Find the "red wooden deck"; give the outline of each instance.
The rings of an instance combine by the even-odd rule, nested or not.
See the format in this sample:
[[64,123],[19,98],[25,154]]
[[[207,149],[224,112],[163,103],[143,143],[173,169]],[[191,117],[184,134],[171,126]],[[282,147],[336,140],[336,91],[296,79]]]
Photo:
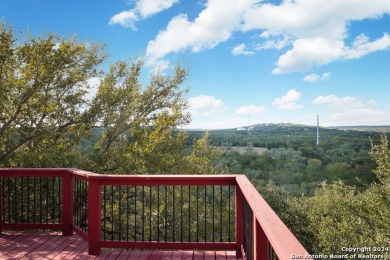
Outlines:
[[173,259],[177,260],[182,259],[225,259],[237,259],[234,251],[219,251],[215,252],[211,251],[111,251],[104,251],[98,256],[88,255],[88,246],[87,241],[75,234],[71,236],[62,236],[60,232],[35,232],[25,231],[21,232],[15,231],[4,231],[0,236],[0,259],[62,259],[115,259],[119,260],[132,259],[136,260],[153,259]]

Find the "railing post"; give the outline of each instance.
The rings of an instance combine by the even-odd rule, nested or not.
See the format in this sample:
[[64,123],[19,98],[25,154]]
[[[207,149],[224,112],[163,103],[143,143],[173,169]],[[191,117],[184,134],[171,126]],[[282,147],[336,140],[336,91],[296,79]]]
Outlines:
[[269,259],[268,250],[268,239],[256,218],[253,218],[254,223],[254,231],[255,229],[254,236],[255,241],[254,244],[254,248],[255,258],[253,259],[263,260],[267,260]]
[[243,195],[241,190],[239,186],[237,184],[236,186],[236,200],[235,207],[236,205],[235,211],[236,217],[235,215],[236,233],[236,256],[238,257],[242,257],[242,253],[241,248],[243,244]]
[[88,179],[88,226],[88,252],[92,255],[96,255],[100,254],[101,227],[101,196],[100,185],[99,180],[95,179]]
[[63,173],[62,184],[62,195],[63,199],[62,204],[63,202],[62,209],[62,223],[63,221],[62,234],[65,236],[69,236],[73,234],[72,228],[73,218],[73,190],[72,173],[71,173],[67,171]]

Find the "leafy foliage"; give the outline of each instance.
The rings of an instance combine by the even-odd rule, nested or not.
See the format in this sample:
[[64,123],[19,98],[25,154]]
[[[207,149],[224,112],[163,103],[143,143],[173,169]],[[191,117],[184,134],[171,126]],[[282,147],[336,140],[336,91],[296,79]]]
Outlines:
[[[307,220],[305,228],[291,225],[292,229],[299,234],[309,234],[304,237],[311,237],[310,241],[302,240],[312,252],[328,254],[343,253],[340,247],[360,247],[369,246],[374,247],[390,245],[390,221],[388,217],[390,213],[390,188],[389,184],[390,174],[390,151],[388,147],[388,142],[386,137],[382,135],[381,144],[372,146],[371,153],[373,160],[378,164],[374,171],[380,183],[372,183],[365,191],[358,191],[355,187],[346,185],[340,181],[329,184],[323,183],[321,187],[317,189],[313,197],[290,198],[287,200],[290,207],[290,211],[297,212],[304,212],[304,219]],[[287,223],[295,223],[293,215],[288,216],[284,215]]]
[[[75,39],[67,40],[51,34],[44,37],[34,38],[30,36],[21,45],[13,36],[12,28],[8,27],[3,23],[0,27],[0,59],[0,162],[5,166],[33,167],[62,166],[70,163],[73,149],[86,129],[90,128],[95,119],[94,115],[89,108],[85,95],[88,89],[87,79],[96,75],[96,66],[104,60],[104,54],[100,53],[101,46],[97,45],[78,44]],[[62,154],[67,159],[59,158],[53,155]]]

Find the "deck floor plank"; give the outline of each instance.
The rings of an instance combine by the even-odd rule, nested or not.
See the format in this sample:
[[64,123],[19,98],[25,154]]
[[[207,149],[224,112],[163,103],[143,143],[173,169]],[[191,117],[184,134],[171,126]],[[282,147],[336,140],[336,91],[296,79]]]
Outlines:
[[120,255],[115,259],[117,260],[126,260],[131,256],[132,252],[133,251],[127,251],[123,250],[125,251],[121,251]]
[[215,252],[216,254],[216,258],[214,259],[219,260],[226,260],[226,252],[222,251],[217,251]]
[[143,251],[133,251],[129,257],[126,259],[131,260],[138,260],[138,259],[140,256],[142,252]]
[[193,260],[203,260],[205,257],[205,252],[203,251],[194,251],[193,256]]
[[75,249],[79,245],[83,243],[84,241],[82,238],[76,235],[72,235],[74,236],[68,237],[66,237],[70,239],[64,242],[65,247],[63,248],[61,247],[57,250],[59,251],[54,251],[46,257],[49,259],[59,260],[64,259],[66,259],[69,253]]
[[194,252],[192,251],[183,251],[182,259],[185,260],[192,260],[193,258]]
[[159,250],[131,251],[125,250],[121,251],[109,250],[103,250],[99,256],[88,255],[88,245],[86,241],[78,235],[74,234],[70,236],[62,236],[61,232],[34,232],[28,231],[22,232],[8,231],[4,231],[0,236],[0,259],[19,259],[60,260],[64,259],[69,260],[131,260],[186,260],[213,259],[222,260],[233,259],[237,260],[233,251],[180,251],[163,251]]
[[215,260],[216,258],[216,252],[214,251],[205,251],[205,255],[204,259]]
[[182,258],[183,252],[181,251],[174,251],[171,257],[171,260],[181,260]]
[[41,241],[38,243],[36,244],[41,244],[37,247],[30,253],[21,258],[22,259],[40,259],[45,258],[46,255],[53,250],[58,246],[58,242],[57,241],[59,240],[60,236],[52,236],[47,238],[49,238],[49,240],[45,241]]
[[153,251],[142,251],[141,255],[139,256],[138,260],[148,260],[150,257]]
[[173,251],[163,251],[160,259],[163,260],[168,260],[172,259]]
[[160,260],[162,255],[162,251],[153,251],[149,259],[150,260]]
[[26,233],[22,232],[16,232],[14,233],[5,233],[1,234],[0,239],[0,246],[6,246],[7,243],[11,243],[14,240],[18,238],[22,235]]
[[26,255],[31,253],[32,252],[43,243],[45,244],[51,238],[50,234],[45,234],[39,233],[37,234],[29,234],[28,239],[24,240],[21,240],[19,243],[12,252],[12,253],[8,254],[8,259],[20,259]]

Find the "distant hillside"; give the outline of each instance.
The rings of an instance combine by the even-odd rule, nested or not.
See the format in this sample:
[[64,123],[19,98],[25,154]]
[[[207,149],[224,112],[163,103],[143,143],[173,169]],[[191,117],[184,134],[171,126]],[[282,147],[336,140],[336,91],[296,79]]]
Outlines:
[[[317,128],[314,126],[299,125],[286,123],[280,124],[261,124],[244,127],[229,129],[213,130],[209,130],[211,143],[215,146],[223,146],[244,147],[249,145],[255,147],[273,148],[286,147],[298,148],[304,144],[310,146],[316,146],[316,134]],[[325,145],[328,143],[361,142],[369,144],[369,138],[376,140],[379,136],[379,131],[373,131],[372,128],[363,131],[350,128],[341,129],[335,128],[330,128],[320,127],[320,145]],[[187,145],[191,145],[194,138],[198,138],[205,132],[198,130],[186,130],[189,136]]]
[[390,131],[390,126],[386,125],[384,126],[340,126],[330,127],[333,128],[341,130],[346,130],[361,131],[372,132],[389,133]]

